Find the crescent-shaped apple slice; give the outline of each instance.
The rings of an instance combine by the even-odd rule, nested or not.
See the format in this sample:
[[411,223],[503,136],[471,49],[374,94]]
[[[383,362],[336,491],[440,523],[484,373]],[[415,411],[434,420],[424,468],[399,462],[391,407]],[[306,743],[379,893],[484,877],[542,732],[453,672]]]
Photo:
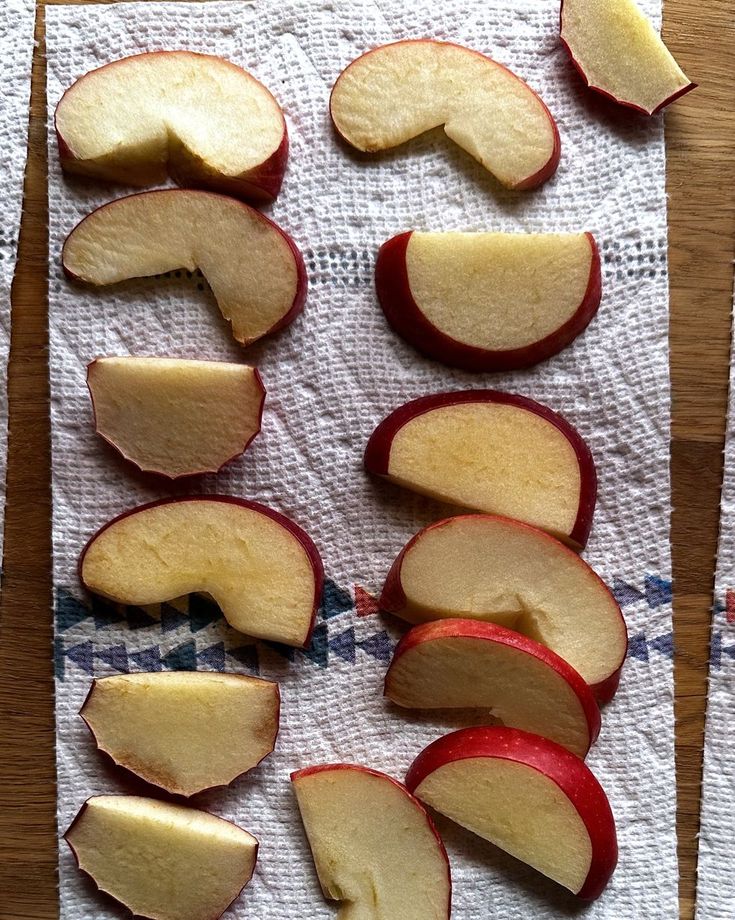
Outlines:
[[480,53],[452,43],[429,40],[405,40],[379,47],[354,60],[337,79],[330,98],[330,113],[337,132],[347,143],[364,152],[376,152],[394,147],[442,124],[446,135],[476,159],[506,187],[525,190],[541,184],[555,172],[560,158],[560,138],[554,119],[538,95],[513,72]]
[[67,90],[56,108],[55,122],[61,165],[68,172],[141,187],[161,183],[169,175],[180,185],[206,188],[257,202],[274,200],[280,189],[288,157],[288,135],[282,110],[270,92],[245,70],[222,58],[188,51],[157,51],[123,58],[85,74]]
[[99,795],[88,799],[65,834],[65,838],[83,872],[90,876],[101,891],[111,896],[137,916],[155,920],[216,920],[239,896],[252,877],[257,858],[258,842],[251,834],[230,822],[204,811],[143,797],[124,795]]
[[314,766],[294,773],[291,778],[323,893],[329,899],[345,902],[338,916],[342,920],[447,920],[450,914],[451,886],[449,865],[445,849],[426,810],[402,785],[386,775],[364,767],[345,764]]
[[366,470],[413,490],[459,506],[521,520],[541,528],[575,546],[584,547],[591,528],[597,490],[595,466],[588,447],[573,427],[550,409],[528,398],[490,390],[477,390],[445,393],[419,398],[396,409],[376,427],[365,450]]
[[71,279],[102,287],[133,278],[154,276],[178,269],[200,270],[209,284],[223,316],[231,323],[234,339],[246,345],[289,324],[302,309],[306,295],[307,280],[302,256],[292,239],[260,212],[233,198],[208,192],[179,189],[167,189],[136,194],[112,201],[89,214],[69,233],[62,251],[63,270]]
[[467,728],[438,739],[419,754],[407,774],[406,785],[420,800],[464,827],[521,860],[587,901],[599,897],[613,874],[617,861],[616,824],[605,792],[584,762],[558,744],[530,733],[501,727]]
[[165,602],[190,593],[207,593],[213,598],[232,627],[251,636],[300,647],[308,646],[322,590],[323,570],[318,551],[306,533],[286,516],[257,503],[227,496],[192,496],[159,501],[132,509],[109,522],[90,539],[81,556],[79,570],[82,583],[91,592],[126,605],[145,605]]
[[599,253],[592,234],[431,233],[414,231],[395,236],[381,247],[374,272],[379,302],[391,327],[410,344],[428,356],[449,365],[472,371],[498,371],[529,367],[561,351],[585,329],[597,311],[601,296],[601,274]]

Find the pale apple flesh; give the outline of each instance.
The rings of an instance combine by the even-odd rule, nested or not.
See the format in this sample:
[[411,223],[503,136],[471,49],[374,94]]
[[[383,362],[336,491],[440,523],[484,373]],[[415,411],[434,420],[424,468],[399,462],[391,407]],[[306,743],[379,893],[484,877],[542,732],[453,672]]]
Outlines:
[[245,675],[202,671],[123,674],[95,679],[80,714],[92,733],[99,750],[109,755],[115,763],[171,793],[188,797],[209,788],[227,785],[256,766],[274,749],[279,723],[280,699],[277,683]]
[[240,894],[252,877],[257,858],[258,842],[251,834],[229,822],[203,811],[138,796],[101,795],[88,799],[65,835],[81,870],[90,876],[101,891],[110,895],[136,915],[151,920],[216,920]]
[[93,405],[97,433],[140,469],[173,478],[218,470],[227,462],[242,453],[260,431],[265,393],[258,371],[254,368],[234,363],[151,357],[106,357],[97,359],[88,366],[87,381]]
[[302,309],[306,294],[306,275],[303,260],[293,241],[275,224],[256,210],[228,196],[186,189],[165,189],[128,196],[108,203],[89,214],[69,234],[62,250],[63,269],[70,278],[96,286],[106,286],[133,278],[154,276],[178,269],[201,270],[225,319],[231,323],[234,339],[246,345],[289,324]]
[[395,147],[435,127],[443,126],[445,133],[507,187],[521,189],[537,186],[554,174],[560,157],[560,141],[555,121],[538,95],[514,73],[486,56],[456,44],[429,40],[409,40],[381,46],[357,58],[341,73],[331,93],[330,113],[337,132],[351,145],[364,152],[375,152]]
[[190,593],[207,593],[215,600],[230,626],[248,635],[296,646],[308,646],[322,589],[323,571],[318,551],[306,533],[288,518],[258,503],[222,496],[197,496],[167,500],[137,507],[108,523],[90,539],[80,559],[80,580],[93,593],[130,606],[162,603]]
[[291,778],[322,890],[328,899],[344,902],[339,914],[340,920],[447,920],[450,914],[451,884],[446,852],[426,810],[403,786],[384,774],[358,766],[336,764],[309,768],[294,773]]

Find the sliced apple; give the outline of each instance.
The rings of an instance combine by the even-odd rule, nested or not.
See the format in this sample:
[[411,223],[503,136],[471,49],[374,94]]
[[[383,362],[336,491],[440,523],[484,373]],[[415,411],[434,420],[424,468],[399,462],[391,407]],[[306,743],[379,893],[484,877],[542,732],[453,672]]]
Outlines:
[[530,523],[578,547],[584,547],[591,528],[597,490],[595,465],[588,447],[573,427],[550,409],[527,398],[491,390],[478,390],[444,393],[420,398],[401,406],[381,422],[370,437],[365,453],[366,470],[413,490],[456,505],[513,518]]
[[246,345],[289,324],[302,309],[306,295],[307,278],[302,257],[291,238],[261,213],[232,198],[203,191],[168,189],[135,194],[107,203],[84,218],[67,237],[62,253],[63,270],[73,280],[104,287],[130,278],[148,277],[179,269],[200,270],[211,288],[223,316],[231,323],[234,339]]
[[449,864],[444,847],[426,810],[403,786],[386,775],[364,767],[345,764],[315,766],[293,773],[291,778],[321,886],[326,898],[346,902],[339,913],[341,920],[445,920],[450,916],[451,886]]
[[531,366],[561,351],[585,329],[597,311],[601,296],[601,274],[599,253],[592,234],[425,233],[413,231],[396,236],[381,246],[376,265],[375,278],[379,302],[391,327],[410,344],[428,356],[449,365],[472,371],[509,370]]
[[614,872],[617,861],[616,825],[604,790],[583,761],[556,743],[526,732],[502,727],[465,728],[436,740],[417,756],[407,775],[406,786],[426,804],[572,891],[586,901],[599,897]]
[[169,175],[180,185],[206,188],[257,202],[274,200],[280,190],[288,156],[287,127],[280,107],[269,91],[245,70],[222,58],[188,51],[157,51],[123,58],[85,74],[68,89],[56,108],[55,123],[61,164],[67,172],[139,186],[161,183]]
[[560,140],[555,121],[539,96],[513,72],[482,54],[456,44],[431,40],[405,40],[376,48],[353,61],[336,80],[330,99],[330,113],[337,132],[346,142],[361,151],[374,152],[392,148],[441,125],[446,134],[508,188],[529,189],[547,180],[556,170],[560,156]]
[[561,0],[561,38],[576,68],[590,88],[623,105],[648,115],[654,114],[675,100],[696,87],[686,76],[671,54],[658,33],[634,0]]
[[318,551],[306,533],[292,521],[272,509],[244,499],[214,495],[167,499],[131,509],[105,525],[91,538],[82,553],[79,570],[82,583],[91,592],[126,605],[144,605],[164,602],[195,592],[207,593],[213,598],[232,627],[251,636],[298,646],[308,646],[322,589],[323,571]]
[[115,763],[171,793],[189,797],[206,789],[231,783],[234,779],[258,765],[273,750],[278,732],[280,704],[279,684],[240,674],[205,672],[161,672],[117,675],[95,680],[80,713],[92,733],[98,748],[110,756]]
[[100,795],[88,799],[65,834],[65,838],[76,858],[80,869],[91,877],[100,890],[110,895],[136,915],[151,920],[216,920],[240,894],[251,878],[257,861],[258,841],[245,830],[208,812],[137,796]]

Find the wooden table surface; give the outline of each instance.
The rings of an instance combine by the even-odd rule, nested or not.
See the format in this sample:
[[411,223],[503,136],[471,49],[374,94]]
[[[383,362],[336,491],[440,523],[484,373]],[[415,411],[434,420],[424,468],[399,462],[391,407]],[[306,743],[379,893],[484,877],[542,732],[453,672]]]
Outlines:
[[[693,918],[709,626],[717,532],[727,378],[735,232],[735,0],[666,0],[664,33],[667,43],[689,76],[701,87],[672,106],[667,115],[669,216],[670,231],[673,515],[672,520],[675,605],[677,749],[681,919]],[[9,375],[10,433],[3,592],[0,601],[0,920],[46,920],[57,917],[52,658],[52,624],[46,295],[47,291],[44,6],[56,0],[39,1],[31,110],[29,155],[19,259],[13,290],[12,343]]]

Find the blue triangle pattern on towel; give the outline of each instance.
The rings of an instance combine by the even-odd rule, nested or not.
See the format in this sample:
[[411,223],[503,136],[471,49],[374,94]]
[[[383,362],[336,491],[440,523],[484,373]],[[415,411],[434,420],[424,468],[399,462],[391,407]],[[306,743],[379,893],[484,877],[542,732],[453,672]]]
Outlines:
[[314,630],[309,647],[300,650],[302,654],[311,660],[321,668],[326,668],[328,663],[328,628],[326,623],[318,625]]
[[393,651],[393,643],[386,631],[382,631],[364,640],[357,643],[358,647],[372,657],[379,661],[385,662],[389,662]]
[[63,631],[81,623],[91,615],[90,609],[70,593],[62,589],[57,590],[56,607],[56,627],[59,632]]
[[134,606],[127,606],[126,613],[128,627],[134,630],[146,628],[157,625],[161,622],[156,618],[152,616],[140,607]]
[[253,645],[239,647],[227,649],[227,654],[249,670],[257,674],[260,672],[257,646]]
[[647,663],[649,660],[648,647],[645,634],[638,634],[629,638],[627,656]]
[[666,657],[673,660],[675,651],[672,632],[649,640],[649,647],[657,651]]
[[616,576],[613,583],[612,592],[618,604],[623,607],[633,604],[643,599],[645,595],[640,591]]
[[193,671],[197,670],[197,658],[196,645],[193,640],[189,640],[167,653],[162,659],[162,663],[164,667],[170,670],[178,670]]
[[672,585],[671,581],[656,576],[646,575],[644,582],[646,600],[650,608],[656,608],[664,604],[671,603],[672,599]]
[[190,623],[188,613],[183,613],[176,608],[169,604],[165,603],[161,605],[161,632],[166,633],[174,631]]
[[320,615],[323,620],[328,620],[354,608],[354,602],[349,592],[339,587],[335,582],[330,579],[325,579],[322,598],[319,611]]
[[223,618],[222,612],[217,604],[210,598],[198,594],[194,594],[189,597],[189,615],[191,632],[194,633],[199,631]]
[[66,649],[65,653],[68,658],[89,675],[93,675],[94,671],[94,649],[91,641],[87,641]]
[[351,626],[334,638],[329,640],[329,650],[348,663],[354,664],[356,660],[355,635],[355,628]]
[[97,649],[94,656],[116,670],[121,673],[129,673],[128,655],[125,645],[118,644],[104,649]]
[[196,657],[197,665],[203,665],[204,670],[224,671],[225,667],[225,651],[223,642],[219,642],[197,653]]
[[162,670],[163,666],[161,659],[159,645],[152,646],[154,647],[136,652],[130,653],[129,657],[142,671],[159,672]]
[[95,628],[98,630],[126,620],[127,608],[123,613],[118,605],[104,598],[94,595],[92,599],[92,604],[91,611],[94,617]]

